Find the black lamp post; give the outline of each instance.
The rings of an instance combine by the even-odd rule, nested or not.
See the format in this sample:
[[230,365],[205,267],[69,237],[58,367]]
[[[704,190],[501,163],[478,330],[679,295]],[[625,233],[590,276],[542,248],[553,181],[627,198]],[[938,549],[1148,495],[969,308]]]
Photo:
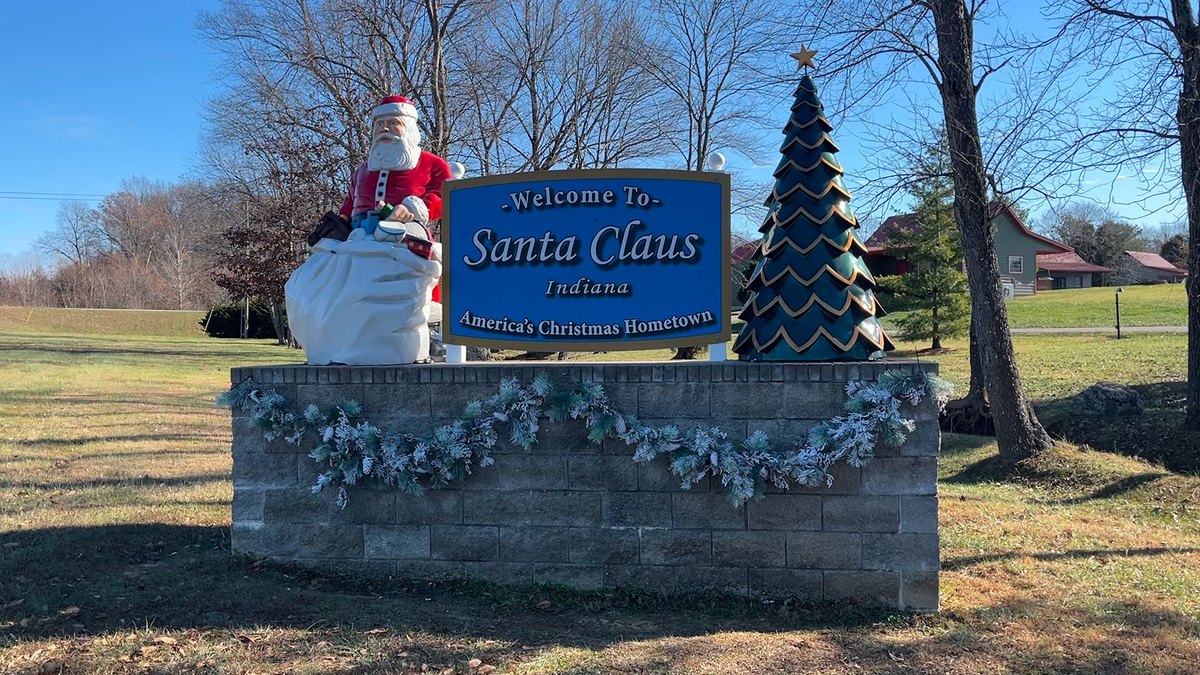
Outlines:
[[1115,296],[1116,316],[1116,320],[1117,340],[1121,339],[1120,305],[1120,295],[1123,291],[1123,288],[1119,287],[1117,291],[1114,295]]

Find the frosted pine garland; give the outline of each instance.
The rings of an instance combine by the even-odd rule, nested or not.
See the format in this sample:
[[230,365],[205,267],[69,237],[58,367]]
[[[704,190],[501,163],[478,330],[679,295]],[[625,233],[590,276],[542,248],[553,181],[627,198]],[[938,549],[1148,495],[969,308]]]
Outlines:
[[422,435],[386,433],[363,419],[360,403],[346,400],[323,413],[312,404],[299,416],[289,411],[284,397],[247,379],[219,397],[218,404],[246,411],[268,441],[282,437],[288,444],[299,445],[310,435],[319,442],[309,456],[326,468],[312,489],[315,493],[328,486],[338,488],[338,504],[344,507],[349,499],[345,488],[362,480],[416,494],[466,478],[474,468],[493,465],[490,453],[498,439],[496,424],[507,424],[509,441],[527,450],[536,444],[543,409],[551,421],[584,420],[590,443],[614,437],[634,449],[633,461],[646,463],[663,454],[685,490],[710,475],[719,479],[734,507],[761,496],[767,483],[787,490],[792,484],[832,486],[830,468],[840,460],[859,468],[871,459],[878,445],[901,446],[916,424],[899,413],[902,402],[916,405],[926,396],[935,396],[942,407],[952,389],[946,381],[934,375],[890,370],[880,374],[877,382],[854,381],[847,383],[845,413],[815,426],[806,439],[797,440],[785,449],[772,449],[766,432],[756,431],[736,447],[718,427],[698,428],[686,434],[674,425],[654,426],[613,408],[601,385],[584,381],[568,391],[557,390],[543,372],[526,388],[513,379],[504,379],[497,394],[486,401],[468,403],[462,418]]

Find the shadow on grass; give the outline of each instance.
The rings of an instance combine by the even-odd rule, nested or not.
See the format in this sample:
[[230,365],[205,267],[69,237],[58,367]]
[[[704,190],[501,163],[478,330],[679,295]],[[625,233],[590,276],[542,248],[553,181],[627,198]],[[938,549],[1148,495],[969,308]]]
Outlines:
[[[35,639],[55,635],[100,635],[148,626],[166,630],[201,628],[253,629],[259,627],[305,629],[315,626],[385,627],[538,646],[555,644],[590,646],[633,636],[703,635],[716,630],[776,631],[789,626],[868,626],[902,614],[894,611],[847,605],[804,605],[781,601],[770,605],[731,596],[708,595],[676,598],[621,592],[578,592],[556,587],[505,587],[479,582],[426,582],[386,577],[375,578],[321,573],[229,555],[227,528],[149,525],[41,529],[0,534],[0,623],[13,622],[0,636]],[[543,600],[550,600],[551,611],[537,609]],[[602,621],[615,616],[629,619]]]
[[1186,381],[1162,381],[1128,386],[1141,395],[1145,404],[1145,411],[1142,415],[1098,416],[1081,415],[1074,409],[1072,396],[1037,402],[1034,408],[1049,433],[1072,443],[1128,456],[1135,456],[1157,463],[1177,472],[1192,472],[1200,470],[1200,446],[1195,434],[1189,433],[1184,427],[1186,400]]
[[1200,552],[1199,548],[1180,548],[1154,547],[1148,548],[1110,550],[1071,550],[1062,552],[1042,553],[1018,551],[962,557],[943,560],[942,569],[948,571],[959,571],[979,564],[1017,559],[1028,558],[1044,561],[1052,561],[1070,559],[1082,559],[1104,557],[1142,557],[1173,554],[1188,554]]
[[48,490],[82,490],[98,488],[132,486],[165,487],[179,487],[224,482],[229,482],[229,473],[216,473],[161,477],[150,476],[114,478],[93,478],[75,481],[49,481],[37,482],[5,479],[0,481],[0,488],[14,488]]
[[1070,505],[1079,504],[1094,500],[1115,497],[1153,483],[1171,475],[1164,472],[1148,472],[1134,475],[1119,479],[1086,495],[1061,500],[1051,503],[1061,505]]

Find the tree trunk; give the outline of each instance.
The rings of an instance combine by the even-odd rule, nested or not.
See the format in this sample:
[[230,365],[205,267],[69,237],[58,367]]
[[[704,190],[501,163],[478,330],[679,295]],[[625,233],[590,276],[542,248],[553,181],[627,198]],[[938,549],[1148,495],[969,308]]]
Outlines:
[[1200,430],[1200,282],[1195,281],[1200,273],[1200,97],[1200,32],[1191,13],[1191,3],[1185,0],[1172,0],[1175,26],[1174,32],[1179,45],[1183,63],[1182,85],[1177,108],[1177,121],[1180,139],[1181,177],[1187,208],[1189,231],[1188,278],[1186,282],[1188,305],[1188,372],[1186,426],[1191,430]]
[[289,338],[289,331],[287,326],[285,310],[283,305],[279,303],[273,303],[271,306],[271,315],[272,321],[277,337],[277,344],[282,345],[288,345],[290,341]]
[[692,346],[690,347],[684,347],[676,348],[675,354],[672,356],[671,360],[696,360],[701,359],[703,351],[707,347],[703,346]]
[[938,61],[942,76],[941,89],[955,188],[955,214],[960,232],[972,305],[972,320],[979,330],[982,361],[986,369],[989,394],[1001,462],[1014,463],[1049,449],[1052,442],[1027,401],[1020,379],[1010,334],[989,214],[988,195],[976,108],[976,90],[973,69],[973,17],[969,16],[964,0],[933,0],[931,4],[938,41]]
[[969,325],[969,356],[970,378],[967,397],[976,394],[986,396],[986,386],[985,371],[982,359],[982,346],[979,341],[976,321],[972,318]]

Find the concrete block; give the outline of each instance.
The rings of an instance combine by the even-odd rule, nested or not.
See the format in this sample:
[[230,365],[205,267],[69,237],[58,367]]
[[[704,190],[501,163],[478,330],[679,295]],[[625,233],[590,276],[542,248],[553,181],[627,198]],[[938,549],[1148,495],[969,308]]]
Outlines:
[[[648,462],[633,462],[632,458],[621,457],[634,464],[638,473],[638,484],[637,489],[641,491],[672,492],[686,490],[682,486],[683,478],[671,473],[668,460],[664,458],[656,458]],[[710,477],[706,477],[699,482],[688,487],[686,491],[693,493],[701,493],[710,491]]]
[[364,546],[363,529],[362,525],[342,524],[310,524],[308,525],[298,525],[298,558],[327,559],[343,558],[360,559],[364,558]]
[[817,420],[795,419],[788,419],[780,417],[775,419],[755,419],[747,421],[747,436],[751,435],[756,431],[761,431],[767,434],[772,448],[778,450],[790,450],[794,448],[797,441],[806,441],[810,429],[817,424]]
[[729,501],[722,486],[718,484],[715,492],[705,493],[675,492],[671,494],[673,514],[673,526],[677,528],[731,529],[746,529],[746,509],[734,507]]
[[311,437],[305,442],[300,445],[289,445],[281,435],[268,442],[265,438],[264,430],[256,425],[250,417],[237,416],[232,418],[232,424],[233,442],[231,446],[231,451],[235,459],[244,454],[261,453],[282,453],[289,454],[302,453],[307,454],[315,446],[315,442]]
[[585,491],[533,491],[532,524],[551,526],[594,527],[600,525],[602,518],[602,493]]
[[768,494],[757,500],[750,500],[745,506],[748,530],[820,530],[822,526],[821,514],[822,510],[822,497],[816,495]]
[[234,488],[231,511],[233,523],[260,522],[264,520],[265,489],[260,488]]
[[935,417],[934,420],[918,422],[916,429],[908,435],[905,442],[899,449],[899,454],[903,456],[937,457],[940,451],[941,433],[939,425]]
[[421,495],[396,494],[396,523],[414,525],[446,525],[463,523],[463,491],[457,490],[443,489],[439,490],[430,490]]
[[533,581],[533,567],[531,563],[502,562],[465,562],[464,567],[464,578],[504,585],[531,585]]
[[860,569],[862,554],[862,535],[855,533],[823,532],[795,532],[787,534],[787,566],[791,568],[812,569]]
[[900,591],[900,574],[896,572],[862,571],[836,571],[828,570],[823,572],[823,600],[835,602],[848,600],[867,605],[889,607],[899,607]]
[[573,528],[570,532],[570,547],[569,560],[573,563],[600,564],[637,564],[639,560],[640,543],[639,530],[635,528]]
[[711,398],[711,414],[714,419],[732,418],[737,419],[771,419],[783,417],[785,411],[784,384],[767,382],[725,383],[712,389]]
[[425,385],[421,387],[429,391],[433,419],[456,419],[461,418],[467,404],[472,401],[485,402],[493,396],[498,393],[498,386],[486,384],[458,384],[451,382]]
[[568,457],[568,488],[573,490],[638,491],[638,466],[631,457],[619,455],[576,455]]
[[568,488],[566,455],[530,454],[511,454],[498,457],[494,466],[476,471],[462,483],[462,490],[564,490]]
[[844,412],[845,397],[845,384],[829,382],[797,382],[786,382],[783,387],[784,399],[784,417],[791,419],[811,419],[822,420],[831,418]]
[[712,561],[713,548],[711,532],[704,530],[680,530],[645,528],[640,531],[640,564],[667,565],[710,566]]
[[829,468],[829,473],[834,479],[832,485],[828,486],[823,482],[818,486],[809,486],[793,484],[786,490],[768,483],[765,488],[765,493],[810,494],[819,494],[823,495],[836,494],[860,494],[861,469],[849,465],[844,462],[840,462]]
[[604,584],[603,566],[599,565],[555,564],[533,564],[533,581],[537,584],[546,584],[566,586],[579,590],[589,591],[601,589]]
[[677,573],[679,568],[670,566],[632,565],[604,565],[604,587],[637,590],[664,595],[670,595],[676,593]]
[[[335,406],[347,400],[352,400],[363,404],[364,398],[364,387],[360,384],[327,384],[296,384],[296,412],[301,412],[311,404],[316,405],[322,413],[326,413]],[[368,414],[365,419],[371,419]]]
[[939,609],[939,581],[937,572],[929,571],[903,571],[901,575],[901,598],[900,607],[905,610],[923,612],[933,612]]
[[938,533],[938,498],[934,496],[905,496],[900,498],[900,531],[907,533]]
[[900,498],[896,496],[870,496],[866,495],[848,496],[830,496],[823,497],[823,530],[828,531],[857,532],[898,532],[900,520]]
[[679,567],[676,574],[676,593],[725,593],[745,596],[748,592],[748,576],[747,569],[742,567],[689,567]]
[[646,420],[666,418],[686,418],[707,419],[710,415],[710,398],[713,385],[706,383],[677,382],[673,383],[642,383],[638,389],[638,417]]
[[899,457],[895,458],[877,457],[868,462],[861,470],[861,490],[865,494],[914,495],[935,495],[937,490],[937,457]]
[[429,526],[389,525],[365,525],[364,530],[364,556],[368,559],[420,559],[431,557]]
[[471,561],[495,561],[499,558],[498,539],[498,528],[494,526],[458,526],[436,525],[430,527],[431,545],[431,557],[435,559]]
[[529,490],[518,491],[463,491],[463,516],[465,524],[496,525],[529,525],[532,521],[532,496]]
[[300,523],[328,523],[330,510],[334,500],[334,494],[331,490],[315,493],[300,487],[264,489],[263,520],[267,522]]
[[531,452],[543,454],[597,454],[601,452],[601,443],[591,443],[588,439],[588,431],[585,421],[569,419],[558,421],[553,421],[548,418],[542,418],[539,422],[538,442],[531,447]]
[[298,542],[298,526],[293,524],[271,523],[234,523],[231,528],[231,549],[235,552],[282,559],[296,558]]
[[713,539],[713,557],[715,565],[733,566],[784,567],[786,562],[785,543],[785,533],[765,531],[714,531],[712,535]]
[[603,385],[605,393],[609,399],[611,404],[616,410],[629,414],[637,414],[638,406],[638,385],[632,385],[625,383],[619,384],[611,380],[607,380]]
[[264,453],[242,453],[234,456],[232,475],[235,487],[290,487],[297,485],[297,461],[312,463],[311,459],[297,454],[285,453]]
[[[395,490],[388,488],[375,489],[365,488],[350,488],[348,494],[348,502],[344,508],[339,508],[335,503],[330,505],[329,518],[330,522],[337,522],[367,524],[386,524],[395,523],[397,512],[397,494]],[[335,493],[331,491],[324,491],[330,493],[331,499]]]
[[603,493],[579,493],[583,494],[595,494],[602,498],[602,525],[609,527],[671,527],[671,493],[631,492],[605,492]]
[[569,558],[571,529],[564,527],[500,527],[499,532],[499,542],[500,560],[505,561],[530,562],[568,562]]
[[794,598],[803,602],[817,602],[822,600],[822,572],[815,570],[797,569],[755,568],[748,569],[749,579],[749,594],[757,597],[780,598]]
[[863,534],[862,569],[895,570],[934,571],[940,568],[938,535],[931,533],[913,533],[909,534]]
[[431,580],[443,580],[460,579],[464,577],[464,563],[459,561],[423,560],[401,560],[396,562],[397,573],[401,578]]

